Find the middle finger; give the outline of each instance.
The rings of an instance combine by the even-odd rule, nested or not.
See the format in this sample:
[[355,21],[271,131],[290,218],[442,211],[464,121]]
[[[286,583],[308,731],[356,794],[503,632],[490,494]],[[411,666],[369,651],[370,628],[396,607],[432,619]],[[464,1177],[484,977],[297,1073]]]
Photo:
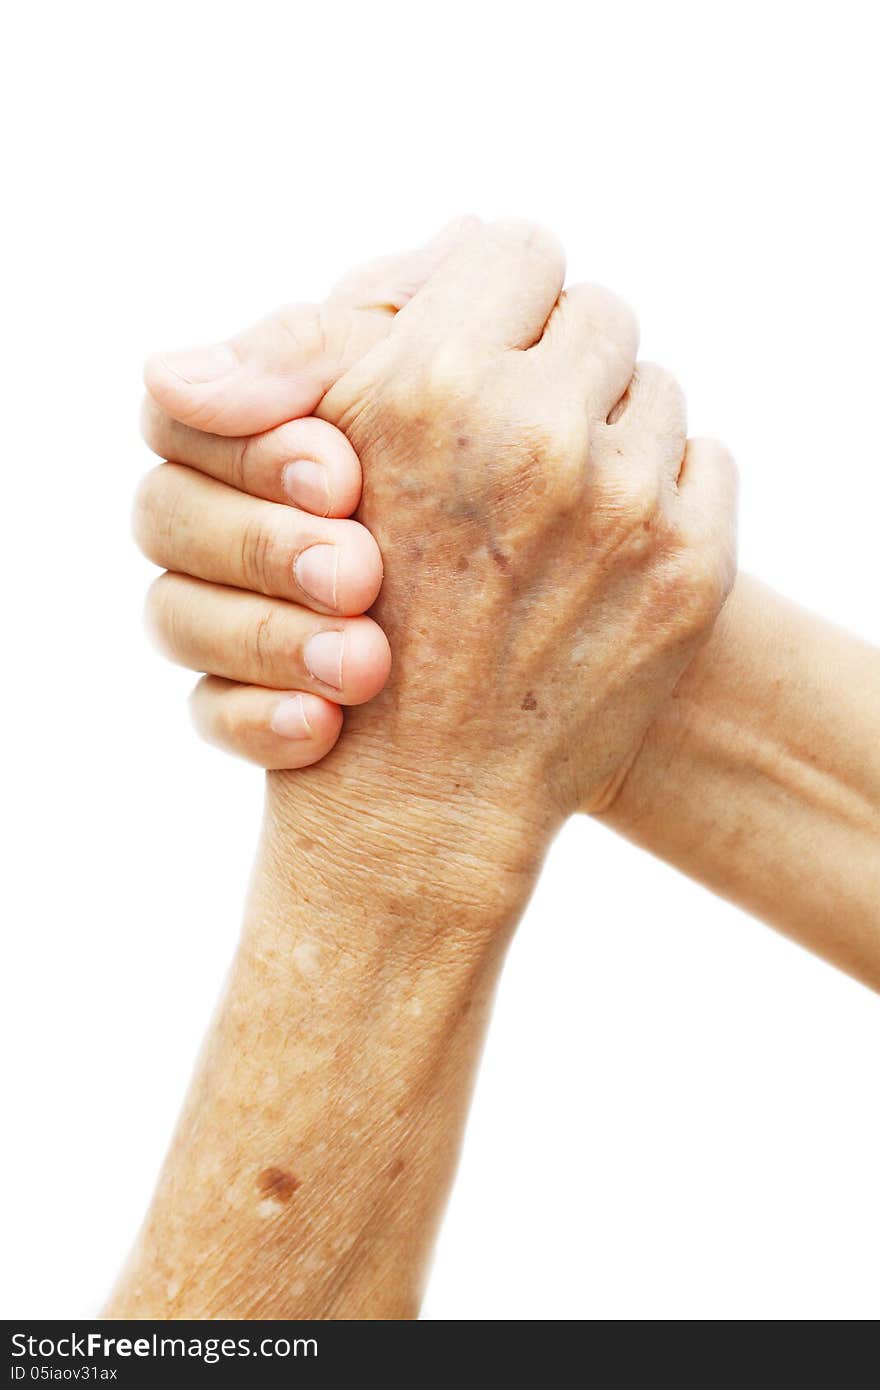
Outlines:
[[147,557],[162,568],[213,582],[298,602],[320,612],[344,615],[362,614],[376,599],[382,582],[382,561],[378,546],[368,530],[354,520],[321,518],[291,507],[249,496],[184,465],[165,463],[152,470],[142,482],[136,501],[134,522],[137,541]]

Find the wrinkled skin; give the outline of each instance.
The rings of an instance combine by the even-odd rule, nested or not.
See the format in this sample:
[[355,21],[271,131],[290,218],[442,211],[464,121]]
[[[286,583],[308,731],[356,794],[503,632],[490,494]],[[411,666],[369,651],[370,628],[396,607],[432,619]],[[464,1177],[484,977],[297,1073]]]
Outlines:
[[365,485],[358,517],[377,539],[385,561],[385,581],[373,614],[389,636],[395,664],[385,693],[350,715],[346,741],[329,760],[350,757],[440,796],[464,784],[498,805],[523,797],[555,821],[577,808],[598,809],[613,796],[657,710],[714,622],[733,578],[731,472],[722,450],[699,451],[683,474],[676,424],[681,408],[675,383],[656,373],[649,418],[631,421],[625,393],[635,366],[636,330],[628,310],[604,292],[585,285],[558,299],[564,269],[555,243],[531,227],[503,226],[476,231],[394,321],[389,337],[337,381],[318,413],[345,432],[361,459]]
[[[635,362],[637,330],[629,310],[608,293],[588,284],[563,293],[564,263],[556,242],[535,226],[464,220],[418,253],[375,264],[347,277],[322,308],[290,306],[222,346],[149,362],[146,436],[157,453],[174,460],[147,475],[136,509],[136,529],[145,553],[168,570],[150,591],[150,623],[170,656],[208,674],[195,691],[195,719],[207,736],[271,769],[270,807],[286,841],[319,845],[323,872],[330,874],[339,819],[365,815],[379,836],[373,857],[428,854],[444,843],[443,820],[481,819],[515,863],[520,845],[540,847],[569,812],[611,807],[652,721],[713,624],[734,577],[734,466],[721,445],[686,439],[685,407],[678,384],[660,368]],[[340,584],[317,604],[296,580],[302,549],[318,540],[338,547]],[[284,481],[289,460],[304,456],[324,462],[331,494],[291,497]],[[345,659],[316,668],[310,654],[315,633],[342,639]]]

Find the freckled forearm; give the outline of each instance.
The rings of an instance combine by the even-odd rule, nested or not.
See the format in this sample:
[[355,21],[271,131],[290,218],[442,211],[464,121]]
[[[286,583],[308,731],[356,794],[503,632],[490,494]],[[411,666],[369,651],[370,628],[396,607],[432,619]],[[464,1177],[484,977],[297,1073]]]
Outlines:
[[878,989],[880,982],[880,653],[744,577],[738,582],[712,638],[682,678],[675,695],[656,722],[618,800],[605,818],[630,838]]
[[[209,1036],[145,1226],[108,1309],[112,1317],[210,1318],[215,1317],[410,1317],[418,1312],[423,1275],[456,1161],[467,1105],[506,941],[522,905],[518,894],[472,915],[473,934],[455,931],[443,948],[444,904],[395,881],[390,862],[370,893],[364,883],[331,901],[326,876],[315,870],[316,852],[297,854],[286,826],[279,830],[271,815],[251,892],[243,938],[225,995]],[[468,909],[454,908],[457,925],[463,928]]]

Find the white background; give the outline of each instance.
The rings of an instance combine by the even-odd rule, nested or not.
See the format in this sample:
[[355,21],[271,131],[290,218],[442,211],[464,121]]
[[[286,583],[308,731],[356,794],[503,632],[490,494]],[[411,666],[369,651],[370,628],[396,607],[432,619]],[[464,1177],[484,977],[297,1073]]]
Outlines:
[[[165,667],[143,639],[139,611],[149,574],[127,534],[131,491],[149,459],[135,432],[144,351],[222,336],[285,299],[317,297],[352,261],[423,240],[455,213],[537,216],[569,247],[571,277],[605,281],[637,306],[646,354],[674,368],[688,388],[693,430],[722,435],[737,453],[743,476],[742,563],[792,595],[878,641],[878,367],[877,43],[869,4],[398,4],[146,4],[21,5],[3,48],[3,129],[12,148],[4,218],[3,413],[4,708],[3,1032],[3,1315],[75,1316],[97,1310],[141,1216],[234,941],[257,826],[261,775],[199,745],[186,722],[187,674]],[[875,996],[590,822],[576,821],[561,836],[509,963],[424,1314],[432,1318],[852,1318],[878,1315],[880,1017]]]

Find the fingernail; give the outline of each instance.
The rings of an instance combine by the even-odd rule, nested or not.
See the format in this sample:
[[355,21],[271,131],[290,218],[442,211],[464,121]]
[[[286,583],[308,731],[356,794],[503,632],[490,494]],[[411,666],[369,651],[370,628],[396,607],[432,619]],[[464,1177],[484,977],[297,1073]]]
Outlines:
[[337,607],[337,590],[339,551],[335,545],[324,543],[311,545],[297,556],[294,565],[294,574],[299,587],[312,598],[329,607]]
[[313,731],[306,716],[304,701],[300,694],[280,700],[275,707],[270,722],[273,731],[283,737],[293,739],[313,738]]
[[306,644],[304,651],[304,660],[309,673],[316,679],[336,690],[342,689],[342,674],[344,643],[344,634],[337,631],[324,631],[313,635]]
[[310,460],[297,460],[287,464],[283,469],[282,478],[284,490],[291,501],[295,504],[319,515],[326,516],[330,509],[330,494],[328,473],[325,467]]
[[189,384],[206,384],[225,376],[237,366],[237,360],[230,346],[223,343],[163,354],[162,359],[166,367]]

